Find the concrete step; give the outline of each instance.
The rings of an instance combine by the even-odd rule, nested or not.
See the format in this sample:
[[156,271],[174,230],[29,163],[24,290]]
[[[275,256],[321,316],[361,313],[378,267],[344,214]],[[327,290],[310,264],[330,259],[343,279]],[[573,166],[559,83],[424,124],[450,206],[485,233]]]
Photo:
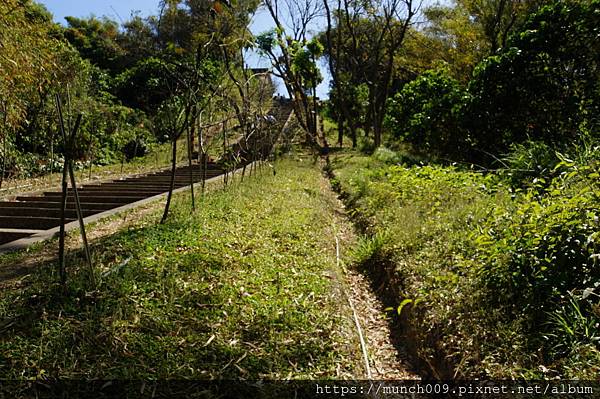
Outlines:
[[[110,182],[102,184],[88,185],[82,186],[83,188],[94,187],[125,187],[144,188],[161,189],[170,185],[165,185],[159,182],[154,182],[148,181],[150,182],[140,181],[139,182],[133,181],[113,181],[115,182]],[[182,187],[189,184],[183,183],[175,183]]]
[[[148,175],[141,178],[134,179],[132,178],[126,179],[123,181],[143,181],[148,179],[157,178],[166,178],[170,179],[172,175],[168,174],[155,174],[151,175]],[[187,174],[177,174],[174,179],[186,179],[189,181],[191,175]],[[201,180],[205,177],[201,174],[194,174],[192,177],[197,180]],[[209,179],[213,177],[221,175],[222,173],[216,174],[207,174],[205,179]]]
[[[169,188],[169,184],[164,184],[160,182],[146,182],[142,183],[118,182],[112,183],[107,183],[100,185],[89,185],[81,187],[84,189],[105,187],[118,189],[119,188],[128,188],[139,189],[162,190],[166,190]],[[188,185],[184,183],[176,183],[175,186],[180,187],[184,187]]]
[[[169,177],[152,177],[154,178],[142,180],[144,184],[157,185],[155,184],[161,185],[165,185],[168,187],[171,181]],[[190,180],[188,179],[178,178],[174,180],[174,184],[184,187],[190,185]],[[197,178],[199,179],[194,179],[194,185],[202,182],[202,178]]]
[[6,232],[0,231],[0,245],[14,241],[23,238],[25,238],[31,235],[31,233],[11,232]]
[[[26,237],[56,227],[60,225],[60,211],[62,195],[61,191],[48,191],[41,195],[26,195],[18,196],[12,201],[0,201],[0,245]],[[91,183],[79,187],[78,191],[82,207],[83,216],[87,217],[159,194],[168,192],[171,181],[171,170],[166,169],[161,172],[111,181],[103,183]],[[199,183],[205,178],[210,179],[224,174],[221,166],[211,162],[206,168],[202,165],[185,166],[178,168],[175,175],[174,184],[175,189],[189,186],[190,182]],[[72,188],[68,190],[65,217],[65,223],[75,222],[77,216]]]
[[[207,170],[219,170],[223,168],[219,165],[215,164],[209,164],[206,169]],[[177,168],[177,171],[187,171],[191,170],[189,166],[184,166]],[[197,170],[203,170],[202,166],[195,164],[197,165],[193,165],[191,169],[196,171]],[[166,169],[164,169],[160,172],[166,171],[170,172],[170,168]]]
[[[91,193],[91,196],[80,197],[81,203],[86,204],[111,203],[123,204],[131,202],[135,202],[148,197],[144,195],[128,196],[120,196],[102,195]],[[16,197],[17,201],[38,202],[59,202],[60,204],[62,194],[59,191],[50,195],[45,195],[42,197]],[[74,203],[74,197],[70,194],[67,198],[67,203]]]
[[[39,207],[41,208],[27,207],[2,207],[0,204],[0,216],[19,216],[42,217],[60,218],[60,208],[47,208]],[[103,210],[95,209],[82,209],[84,217],[86,217],[98,213],[103,212]],[[67,209],[64,215],[68,218],[77,218],[77,213],[75,209]]]
[[[51,217],[26,217],[0,216],[0,228],[28,229],[32,229],[47,230],[56,226],[60,225],[60,219]],[[68,223],[75,220],[75,219],[68,218],[64,223]]]
[[[168,173],[164,173],[166,174],[157,174],[147,175],[143,177],[135,179],[130,178],[129,181],[139,180],[143,180],[148,178],[157,177],[161,177],[165,178],[166,177],[170,178],[172,174]],[[175,177],[176,179],[181,178],[187,178],[189,181],[190,175],[191,174],[176,174]],[[207,173],[206,175],[206,179],[207,179],[223,174],[221,173]],[[205,176],[204,175],[200,173],[194,173],[192,177],[195,179],[201,179]]]
[[[178,174],[189,174],[190,172],[196,174],[201,174],[205,172],[208,174],[217,174],[222,172],[224,170],[221,166],[220,168],[210,169],[206,169],[206,171],[200,168],[186,169],[177,169],[176,172]],[[164,170],[153,172],[147,174],[170,174],[171,170],[169,168],[168,170]]]
[[[132,187],[127,185],[121,186],[103,186],[105,185],[97,187],[91,186],[82,187],[77,190],[81,194],[97,193],[95,194],[101,195],[104,193],[112,195],[125,195],[132,194],[136,195],[138,194],[142,195],[142,194],[150,196],[156,195],[162,193],[167,190],[160,188],[148,188]],[[73,189],[69,189],[69,193],[71,193]]]
[[[89,191],[79,190],[78,193],[81,201],[85,200],[89,200],[91,198],[102,198],[103,200],[107,200],[111,198],[123,198],[121,197],[130,198],[134,198],[143,199],[157,194],[142,192],[132,192],[128,191],[112,192],[105,192]],[[61,198],[62,194],[61,192],[44,192],[44,197],[54,198],[56,197]],[[73,196],[73,192],[69,190],[67,199]]]
[[[0,207],[5,208],[43,208],[60,209],[60,199],[55,200],[53,199],[45,199],[45,201],[40,200],[38,201],[25,201],[21,202],[13,201],[0,201]],[[91,203],[87,202],[82,204],[82,208],[87,209],[93,209],[101,211],[105,211],[111,209],[122,206],[124,204],[111,202],[107,203]],[[66,209],[75,209],[75,205],[74,202],[67,202]],[[38,198],[44,199],[42,196]]]

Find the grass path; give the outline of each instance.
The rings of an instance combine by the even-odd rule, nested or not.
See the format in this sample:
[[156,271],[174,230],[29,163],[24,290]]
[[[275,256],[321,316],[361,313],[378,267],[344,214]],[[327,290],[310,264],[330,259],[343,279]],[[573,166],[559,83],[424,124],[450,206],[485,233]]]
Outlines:
[[71,268],[68,297],[63,296],[50,262],[28,278],[28,283],[6,288],[0,295],[0,378],[25,378],[49,376],[69,378],[359,378],[363,376],[357,337],[349,310],[341,292],[343,285],[341,272],[336,265],[335,238],[336,198],[326,188],[317,168],[308,161],[285,161],[278,164],[276,177],[266,170],[264,174],[207,195],[195,214],[191,212],[186,194],[176,196],[173,215],[165,225],[156,225],[160,206],[141,215],[135,226],[94,241],[94,252],[102,277],[97,289],[89,288],[82,261],[75,257],[79,265]]

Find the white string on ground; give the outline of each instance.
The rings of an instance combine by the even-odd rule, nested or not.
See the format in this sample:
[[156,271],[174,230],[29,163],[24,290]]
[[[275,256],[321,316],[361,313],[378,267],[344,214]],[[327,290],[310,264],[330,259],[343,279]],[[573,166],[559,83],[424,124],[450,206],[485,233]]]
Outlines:
[[[356,310],[351,299],[346,290],[343,290],[352,311],[359,338],[364,362],[368,379],[372,381],[372,375],[370,366],[368,356],[367,348],[363,333],[360,324]],[[339,271],[341,261],[340,258],[340,250],[339,239],[336,233],[335,239],[336,241],[336,262]]]

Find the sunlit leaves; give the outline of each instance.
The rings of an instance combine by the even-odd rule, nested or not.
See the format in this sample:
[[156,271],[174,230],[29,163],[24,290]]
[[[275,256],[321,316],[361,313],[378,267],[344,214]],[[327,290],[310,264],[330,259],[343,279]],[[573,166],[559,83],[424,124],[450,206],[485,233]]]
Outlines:
[[20,2],[16,0],[8,0],[0,3],[0,41],[1,45],[0,50],[0,123],[4,121],[10,126],[15,127],[23,122],[28,100],[36,95],[60,72],[57,57],[63,50],[60,43],[49,35],[52,27],[51,23],[43,18],[43,11],[30,2]]
[[467,135],[459,127],[461,107],[467,94],[457,81],[450,77],[445,70],[440,69],[426,72],[413,81],[405,85],[402,90],[393,97],[388,106],[387,121],[388,125],[396,136],[415,146],[417,151],[428,152],[438,154],[461,153],[466,145]]

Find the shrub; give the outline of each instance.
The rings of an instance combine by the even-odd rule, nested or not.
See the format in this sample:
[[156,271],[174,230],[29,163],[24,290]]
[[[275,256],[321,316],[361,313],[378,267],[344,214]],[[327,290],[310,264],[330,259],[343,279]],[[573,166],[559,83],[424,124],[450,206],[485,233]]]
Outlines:
[[518,320],[531,350],[540,350],[548,362],[569,355],[571,350],[580,344],[595,343],[599,351],[598,341],[589,330],[591,326],[598,324],[599,315],[594,312],[598,305],[598,299],[590,297],[595,303],[581,303],[573,299],[574,294],[590,293],[600,285],[600,267],[598,260],[600,241],[598,164],[582,165],[562,161],[554,169],[559,173],[542,192],[534,186],[518,197],[511,208],[497,208],[493,216],[484,223],[475,239],[478,250],[475,257],[484,291],[484,308],[501,310],[502,316],[497,322],[506,325],[509,320]]
[[468,148],[469,139],[464,130],[459,127],[459,116],[467,94],[457,81],[452,78],[443,70],[432,70],[426,72],[413,81],[405,85],[403,89],[393,97],[388,106],[386,123],[395,136],[411,144],[420,152],[428,153],[433,152],[438,155],[453,155],[461,158],[466,148]]
[[596,30],[600,23],[600,0],[587,1],[555,1],[544,7],[527,22],[520,33],[512,36],[505,50],[498,55],[487,58],[477,67],[468,88],[470,95],[465,114],[465,126],[475,138],[475,147],[496,154],[504,153],[511,143],[532,140],[555,144],[572,142],[578,136],[582,125],[592,129],[597,126],[600,103],[600,39]]
[[503,162],[511,186],[516,187],[524,187],[530,185],[533,181],[537,182],[541,180],[548,181],[552,178],[554,168],[560,161],[555,149],[543,142],[539,141],[527,141],[523,143],[513,143],[510,147],[510,152],[504,157]]
[[169,80],[172,73],[171,66],[162,60],[157,58],[152,57],[140,61],[131,68],[124,71],[116,77],[116,94],[122,100],[125,105],[135,108],[141,109],[150,114],[154,113],[162,102],[170,96],[170,85],[174,85]]
[[520,312],[524,311],[541,316],[532,309],[552,310],[567,292],[585,289],[590,282],[600,280],[600,270],[593,255],[600,250],[600,241],[597,209],[598,203],[597,195],[586,185],[566,194],[563,187],[552,185],[549,193],[540,199],[536,190],[531,190],[524,194],[514,210],[501,209],[485,228],[477,240],[481,249],[482,275],[483,281],[494,293],[490,300],[499,304],[507,304]]
[[[584,164],[557,155],[559,162],[549,170],[551,177],[541,187],[538,183],[520,191],[503,186],[503,179],[492,172],[486,175],[451,167],[385,165],[378,150],[372,157],[355,159],[341,167],[338,160],[332,163],[341,188],[346,191],[353,214],[369,222],[366,230],[373,238],[361,240],[356,251],[358,263],[372,272],[385,292],[392,292],[396,306],[400,306],[409,345],[438,378],[468,377],[509,378],[539,378],[559,375],[570,378],[588,378],[600,371],[600,341],[597,333],[600,320],[600,224],[598,211],[600,203],[600,162],[591,158]],[[528,150],[534,158],[542,159],[547,146],[532,144]]]

